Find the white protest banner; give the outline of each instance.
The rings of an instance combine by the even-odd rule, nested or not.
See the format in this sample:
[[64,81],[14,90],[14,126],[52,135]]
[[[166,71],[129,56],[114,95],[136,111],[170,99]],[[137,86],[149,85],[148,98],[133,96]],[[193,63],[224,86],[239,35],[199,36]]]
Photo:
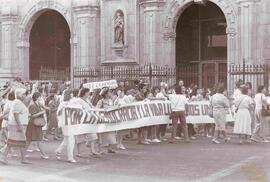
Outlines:
[[107,87],[111,89],[114,89],[118,87],[117,81],[115,80],[107,80],[109,81],[93,82],[92,82],[84,84],[83,85],[84,88],[87,88],[91,90],[97,89],[101,89],[105,87]]
[[[136,128],[147,126],[157,125],[162,124],[167,124],[171,123],[169,116],[171,112],[171,103],[168,101],[148,101],[146,102],[137,102],[132,104],[126,105],[119,107],[113,107],[108,110],[100,109],[94,109],[89,112],[84,111],[78,107],[66,107],[64,112],[65,122],[62,128],[64,135],[75,135],[89,133],[101,133],[105,132]],[[187,118],[187,123],[201,124],[206,123],[214,123],[214,120],[208,116],[209,102],[193,102],[188,105]],[[227,121],[233,121],[231,114],[228,111]]]
[[[214,123],[214,119],[210,117],[209,118],[208,112],[210,108],[210,102],[208,101],[193,101],[195,102],[190,102],[187,107],[187,115],[186,119],[187,123],[197,124],[208,123]],[[229,109],[227,110],[226,121],[229,122],[234,121],[231,110]]]

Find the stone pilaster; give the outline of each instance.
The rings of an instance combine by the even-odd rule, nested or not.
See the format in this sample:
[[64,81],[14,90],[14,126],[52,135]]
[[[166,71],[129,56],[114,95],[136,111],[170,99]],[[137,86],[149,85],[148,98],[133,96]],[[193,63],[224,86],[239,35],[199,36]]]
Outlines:
[[[0,68],[6,72],[6,77],[20,76],[20,74],[17,74],[18,66],[16,46],[16,31],[18,16],[13,14],[10,14],[6,13],[8,14],[3,14],[0,16],[1,22],[1,46],[0,64]],[[15,71],[16,75],[13,75]]]
[[165,51],[164,54],[165,56],[166,54],[166,58],[163,59],[166,59],[166,63],[167,63],[169,67],[175,67],[176,63],[175,58],[175,53],[176,55],[175,51],[176,37],[176,33],[172,32],[168,32],[163,35],[164,43],[163,51]]
[[72,41],[71,42],[72,46],[76,46],[74,48],[74,66],[83,66],[87,67],[91,65],[97,65],[99,61],[98,58],[99,52],[99,7],[96,5],[89,5],[85,5],[77,6],[73,7],[73,14],[75,34]]
[[19,58],[18,61],[19,61],[18,65],[22,65],[21,71],[22,69],[23,71],[21,75],[23,80],[29,80],[29,64],[23,63],[25,64],[23,64],[22,60],[29,60],[29,51],[30,43],[27,41],[20,41],[22,42],[17,42],[18,58]]
[[253,25],[252,18],[253,6],[252,8],[253,1],[251,0],[238,0],[238,15],[239,19],[238,26],[240,38],[239,36],[239,42],[240,52],[238,61],[239,61],[240,64],[245,59],[247,63],[251,63],[253,62],[252,57],[252,52],[251,48],[252,44],[252,29]]
[[161,41],[162,37],[161,31],[159,31],[160,27],[161,27],[160,22],[160,12],[165,4],[165,1],[161,0],[142,0],[139,2],[144,15],[141,18],[142,23],[144,27],[142,31],[141,35],[143,38],[144,49],[142,53],[143,54],[141,63],[148,64],[159,64],[160,61],[158,60],[162,45]]

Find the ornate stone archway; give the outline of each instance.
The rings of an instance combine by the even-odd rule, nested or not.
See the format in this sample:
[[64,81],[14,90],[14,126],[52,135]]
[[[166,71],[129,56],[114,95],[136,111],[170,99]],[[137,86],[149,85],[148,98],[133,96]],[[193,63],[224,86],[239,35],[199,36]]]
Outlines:
[[[165,10],[166,14],[164,30],[163,38],[164,38],[166,47],[168,50],[166,51],[168,55],[165,56],[169,58],[169,64],[172,66],[176,65],[175,64],[175,46],[176,28],[179,18],[183,12],[186,8],[194,3],[198,2],[198,0],[171,0],[167,5]],[[232,6],[228,1],[220,0],[207,0],[211,2],[212,2],[218,6],[223,12],[225,16],[227,23],[227,30],[226,28],[228,42],[227,53],[227,59],[228,65],[231,63],[235,63],[236,61],[237,39],[236,40],[237,30],[237,17],[235,11]]]
[[[22,66],[23,64],[23,79],[28,80],[29,80],[29,46],[30,48],[29,39],[31,30],[34,23],[41,14],[49,10],[54,10],[60,13],[65,19],[69,27],[71,34],[71,39],[72,41],[73,30],[71,24],[71,15],[70,11],[66,7],[55,0],[43,1],[45,0],[40,0],[39,2],[32,5],[28,9],[19,24],[19,29],[17,47],[19,51],[19,56],[18,54],[19,62]],[[73,53],[72,44],[71,46],[71,66],[72,68],[73,58]]]

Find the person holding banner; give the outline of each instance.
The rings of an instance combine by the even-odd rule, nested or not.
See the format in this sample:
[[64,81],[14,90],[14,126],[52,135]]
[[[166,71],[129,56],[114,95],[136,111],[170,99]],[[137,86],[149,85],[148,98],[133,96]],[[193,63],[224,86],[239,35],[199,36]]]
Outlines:
[[[111,90],[108,88],[103,88],[100,93],[100,94],[102,97],[102,99],[98,101],[96,108],[101,108],[106,109],[112,107],[114,104],[112,98],[113,96]],[[103,146],[108,146],[108,153],[117,153],[113,150],[112,146],[116,144],[116,132],[112,131],[114,132],[108,132],[102,133],[99,135],[100,143]]]
[[[56,156],[58,160],[60,160],[60,156],[64,148],[67,148],[67,152],[68,162],[72,163],[76,163],[77,162],[74,158],[74,152],[75,140],[74,136],[72,136],[64,135],[64,138],[62,142],[56,150]],[[69,89],[67,89],[63,91],[63,99],[60,103],[57,111],[58,125],[60,127],[64,126],[65,120],[65,116],[63,113],[66,106],[70,105],[71,94],[71,90]]]
[[[96,153],[95,145],[98,138],[96,133],[90,133],[86,134],[78,135],[75,137],[76,139],[78,153],[77,156],[81,157],[81,153],[80,151],[82,144],[89,143],[91,148],[91,151],[93,155],[100,155],[97,151]],[[81,105],[82,109],[88,112],[91,112],[91,110],[93,107],[89,100],[90,94],[90,89],[86,88],[81,88],[79,92],[79,93],[77,101],[76,105],[77,104]]]
[[[168,96],[166,92],[168,86],[165,82],[161,82],[160,85],[160,89],[158,93],[156,94],[156,98],[166,100],[164,101],[168,100]],[[164,125],[159,125],[158,128],[157,135],[158,139],[165,141],[168,140],[165,137],[166,130],[167,126],[167,124],[162,124]]]
[[[147,90],[147,85],[146,85],[142,83],[141,82],[138,86],[138,90],[139,89],[135,95],[135,97],[134,95],[136,101],[141,101],[145,100],[145,99],[147,96],[148,88]],[[138,140],[137,144],[142,144],[147,145],[151,144],[147,141],[146,141],[144,133],[146,129],[146,127],[140,127],[142,128],[138,128]]]
[[212,97],[211,101],[213,109],[213,115],[215,123],[215,131],[214,136],[212,140],[213,143],[217,144],[221,143],[218,141],[218,137],[220,133],[222,133],[226,142],[231,139],[227,137],[226,132],[226,117],[227,111],[230,107],[230,105],[229,101],[224,94],[225,90],[224,84],[222,83],[220,83],[217,85],[216,92]]
[[[129,134],[130,130],[120,130],[122,131],[117,131],[117,148],[120,149],[125,150],[126,148],[123,144],[123,138],[124,136]],[[127,96],[126,97],[125,92],[122,88],[122,90],[118,90],[117,95],[118,95],[115,101],[114,100],[114,105],[118,105],[119,106],[128,104],[125,99]]]
[[171,94],[169,95],[169,99],[171,102],[171,108],[172,112],[170,116],[172,120],[172,124],[173,128],[172,129],[172,133],[170,143],[174,143],[176,139],[177,128],[178,126],[178,122],[180,122],[182,129],[184,133],[185,139],[185,140],[188,144],[190,141],[188,133],[188,130],[186,122],[186,106],[188,103],[188,99],[185,95],[185,91],[186,91],[184,86],[180,87],[181,86],[176,86],[175,89],[175,94]]
[[252,106],[253,102],[251,97],[248,96],[248,88],[246,87],[242,87],[241,91],[242,93],[242,95],[238,96],[235,100],[234,102],[236,106],[235,117],[235,121],[233,133],[238,134],[239,136],[239,143],[241,144],[243,143],[242,139],[244,138],[245,142],[251,142],[249,141],[248,140],[248,136],[251,136],[251,116],[249,110]]

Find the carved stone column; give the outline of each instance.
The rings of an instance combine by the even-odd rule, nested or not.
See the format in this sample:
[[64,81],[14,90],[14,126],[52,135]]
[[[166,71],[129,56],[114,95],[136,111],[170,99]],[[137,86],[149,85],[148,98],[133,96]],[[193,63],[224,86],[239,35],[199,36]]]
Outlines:
[[142,53],[144,55],[142,56],[143,60],[141,62],[145,64],[149,63],[150,64],[158,64],[158,53],[162,47],[160,39],[162,38],[162,35],[159,30],[160,30],[161,24],[159,27],[160,19],[160,15],[159,13],[165,4],[165,1],[161,0],[141,0],[140,3],[141,6],[143,11],[143,17],[141,18],[144,28],[142,31],[143,40],[142,44],[144,44],[144,49]]
[[252,40],[252,27],[254,26],[252,20],[252,0],[238,0],[238,13],[239,19],[238,26],[240,37],[239,44],[240,48],[239,63],[242,63],[243,59],[245,59],[247,63],[251,63],[252,61],[252,54],[251,50]]
[[165,56],[166,54],[166,63],[167,63],[169,67],[175,67],[176,63],[175,58],[175,46],[176,42],[175,41],[176,37],[176,33],[172,32],[168,32],[163,35],[164,43],[164,50],[162,51],[166,51],[164,53]]
[[17,42],[18,57],[18,61],[19,63],[17,64],[21,65],[21,71],[22,71],[21,75],[23,80],[29,80],[29,64],[24,63],[23,61],[25,60],[29,60],[29,51],[30,43],[27,41],[20,41],[22,42]]
[[86,4],[76,4],[73,7],[74,14],[73,12],[74,25],[73,25],[76,30],[76,35],[74,35],[74,40],[72,41],[73,47],[75,44],[74,51],[74,66],[82,66],[87,67],[91,65],[97,65],[99,61],[98,59],[99,53],[99,8],[98,4],[88,4],[86,1]]
[[7,9],[3,8],[2,13],[0,17],[1,21],[1,47],[0,66],[3,71],[4,69],[6,73],[6,77],[10,77],[18,76],[18,74],[14,75],[15,70],[20,66],[17,61],[16,40],[16,33],[17,23],[18,17],[14,11],[10,8]]

